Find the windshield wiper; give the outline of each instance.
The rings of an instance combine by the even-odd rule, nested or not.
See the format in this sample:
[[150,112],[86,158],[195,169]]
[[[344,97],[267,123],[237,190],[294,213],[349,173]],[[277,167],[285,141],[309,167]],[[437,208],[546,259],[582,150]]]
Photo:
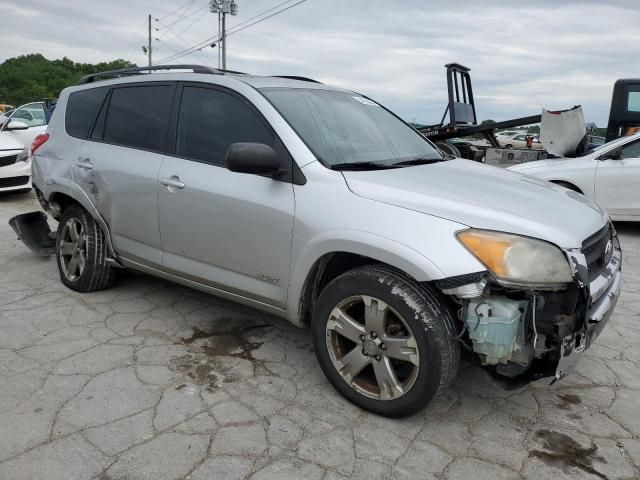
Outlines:
[[365,161],[367,162],[357,162],[343,163],[332,165],[330,169],[339,171],[350,170],[356,171],[359,170],[380,170],[392,168],[397,168],[395,165],[391,165],[374,162]]
[[406,160],[393,163],[392,166],[407,166],[422,165],[436,163],[446,160],[442,158],[413,158],[415,159]]

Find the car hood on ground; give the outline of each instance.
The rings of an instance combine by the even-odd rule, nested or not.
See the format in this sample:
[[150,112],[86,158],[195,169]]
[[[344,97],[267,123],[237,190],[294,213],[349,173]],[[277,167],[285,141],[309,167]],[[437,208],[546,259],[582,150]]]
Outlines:
[[498,168],[466,160],[457,159],[434,164],[394,169],[367,171],[343,171],[349,189],[359,196],[440,217],[472,227],[520,234],[546,240],[564,248],[580,248],[585,239],[603,227],[609,218],[606,212],[580,194],[535,178]]

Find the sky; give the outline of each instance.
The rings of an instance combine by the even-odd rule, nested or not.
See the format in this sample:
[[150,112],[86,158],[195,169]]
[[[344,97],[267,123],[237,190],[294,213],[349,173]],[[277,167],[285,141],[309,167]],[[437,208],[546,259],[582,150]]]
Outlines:
[[[395,2],[376,0],[306,0],[293,8],[257,24],[231,34],[228,39],[227,68],[257,74],[281,74],[306,76],[368,95],[410,121],[427,124],[439,123],[447,101],[445,63],[458,62],[470,68],[479,119],[503,120],[540,113],[542,108],[553,110],[583,105],[585,119],[606,127],[613,85],[617,78],[640,77],[640,0],[531,0],[524,2],[496,0],[404,0]],[[0,32],[0,60],[28,53],[41,53],[49,59],[67,57],[80,62],[97,62],[123,58],[143,66],[148,60],[140,47],[147,42],[147,14],[153,15],[154,61],[162,61],[217,34],[217,15],[208,12],[208,0],[6,0],[1,0],[0,13],[4,27]],[[237,0],[240,13],[227,19],[229,29],[284,2],[280,0]],[[217,67],[217,48],[208,47],[174,61],[178,63],[197,63]],[[281,9],[300,0],[286,2]]]

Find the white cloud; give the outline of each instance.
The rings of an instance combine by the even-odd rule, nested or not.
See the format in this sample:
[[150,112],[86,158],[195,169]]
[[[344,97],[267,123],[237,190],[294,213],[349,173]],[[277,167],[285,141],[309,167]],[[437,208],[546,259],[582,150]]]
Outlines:
[[[432,124],[439,121],[446,102],[444,63],[458,62],[471,67],[479,118],[505,119],[539,112],[542,107],[558,109],[583,104],[586,118],[605,125],[613,83],[617,78],[638,76],[637,47],[640,43],[640,5],[635,1],[531,1],[521,4],[499,0],[420,1],[386,2],[378,0],[308,0],[297,7],[229,37],[228,68],[262,74],[291,74],[309,76],[362,92],[379,100],[406,118]],[[10,0],[0,5],[4,25],[20,26],[3,30],[0,59],[37,51],[52,59],[68,55],[72,60],[94,62],[124,57],[141,65],[147,62],[140,48],[146,41],[146,14],[160,18],[182,5],[182,0],[131,1],[115,0],[108,2],[73,0],[55,3],[48,0]],[[165,28],[178,18],[177,14],[157,23],[155,58],[159,60],[216,34],[217,17],[206,10],[207,0],[195,0],[187,13],[203,9],[172,29],[177,32],[197,20],[178,40]],[[273,6],[281,0],[239,0],[241,15],[229,19],[230,27]],[[209,47],[176,61],[217,64],[217,52]]]

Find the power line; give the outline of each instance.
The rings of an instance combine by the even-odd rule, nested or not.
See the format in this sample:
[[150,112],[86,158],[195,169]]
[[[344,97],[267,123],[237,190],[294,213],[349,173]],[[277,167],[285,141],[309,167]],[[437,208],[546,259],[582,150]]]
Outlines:
[[229,28],[231,30],[248,22],[274,10],[280,7],[281,6],[291,2],[295,0],[287,0],[271,8],[264,11],[259,14],[249,18]]
[[178,12],[184,8],[188,5],[192,4],[193,2],[194,1],[190,0],[189,1],[177,9],[166,15],[162,17],[158,18],[156,18],[157,21],[162,20],[171,16]]
[[[177,33],[176,33],[172,31],[169,33],[172,33],[176,35],[180,35],[186,31],[205,16],[208,12],[208,8],[206,5],[205,7],[200,9],[196,10],[189,15],[184,18],[184,20],[188,19],[189,18],[194,15],[194,14],[202,11],[202,13],[188,25]],[[162,22],[158,22],[164,25],[166,27]]]
[[232,35],[230,34],[236,33],[257,24],[270,18],[294,7],[298,5],[307,1],[308,0],[299,0],[298,2],[274,13],[243,27],[238,29],[230,29],[226,36]]
[[163,26],[166,30],[160,34],[160,39],[166,32],[172,32],[173,28],[180,22],[186,20],[191,17],[197,13],[207,9],[207,6],[206,6],[199,9],[195,10],[188,15],[185,15],[190,7],[181,14],[179,18],[169,25],[165,23],[159,19],[155,19],[157,23]]
[[191,1],[188,5],[184,11],[182,11],[176,20],[171,23],[167,28],[172,29],[178,23],[194,14],[196,12],[193,12],[186,17],[185,16],[194,3],[195,1],[196,0],[191,0]]
[[[219,35],[215,35],[207,39],[176,55],[159,60],[156,64],[159,64],[174,60],[181,57],[203,48],[213,41],[219,41]],[[307,1],[308,0],[300,0],[295,3],[273,13],[254,22],[244,26],[241,28],[236,28],[239,24],[228,32],[227,36],[238,32],[257,24]],[[257,18],[272,10],[278,6],[276,6],[268,10],[257,16]],[[290,0],[279,5],[280,6],[290,2]]]
[[129,42],[126,51],[128,52],[132,51],[139,52],[140,47],[139,44],[141,37],[146,40],[147,20],[145,19],[143,26],[134,37],[133,40]]
[[[177,41],[183,45],[178,46],[178,49],[174,51],[172,55],[179,54],[186,46],[186,49],[190,49],[189,42],[183,38],[180,34],[172,31],[167,31],[171,36],[169,39],[170,42],[172,36],[175,41]],[[167,41],[163,40],[160,38],[155,38],[159,43],[163,43],[164,45],[168,45]],[[201,51],[197,51],[193,53],[196,53],[202,55]],[[209,62],[207,59],[205,63]],[[194,23],[196,22],[191,22]]]

